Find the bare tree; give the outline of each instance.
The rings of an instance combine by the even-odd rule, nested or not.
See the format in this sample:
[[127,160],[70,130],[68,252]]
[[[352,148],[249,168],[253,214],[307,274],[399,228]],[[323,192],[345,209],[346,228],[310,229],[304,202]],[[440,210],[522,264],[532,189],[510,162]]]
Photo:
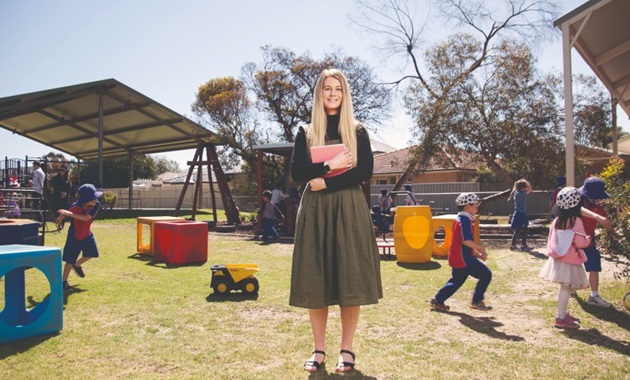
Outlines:
[[[408,111],[416,116],[419,127],[413,131],[415,139],[419,141],[420,145],[409,165],[410,169],[419,165],[420,169],[436,151],[436,144],[439,133],[435,128],[449,107],[447,100],[449,94],[455,87],[469,79],[473,73],[485,66],[494,65],[494,53],[504,38],[513,35],[524,37],[533,42],[551,33],[553,21],[557,16],[557,7],[552,1],[542,0],[507,0],[491,3],[479,0],[445,0],[430,2],[437,9],[439,18],[444,21],[441,26],[463,31],[459,35],[467,39],[468,43],[462,44],[463,50],[454,50],[444,46],[443,53],[451,55],[439,57],[438,61],[452,63],[454,70],[436,82],[428,79],[436,68],[430,64],[427,69],[422,67],[419,50],[425,42],[423,38],[431,18],[426,11],[423,23],[417,20],[415,3],[407,0],[358,0],[358,8],[362,10],[353,20],[356,25],[365,32],[376,34],[385,45],[385,54],[404,54],[411,64],[412,73],[405,75],[390,83],[396,87],[409,80],[419,99],[430,100],[431,108],[422,110],[429,113],[419,120],[417,107],[408,97],[406,102]],[[395,190],[400,187],[412,170],[407,170],[401,177],[396,185]]]
[[359,12],[358,16],[352,18],[353,22],[364,31],[378,35],[381,39],[382,44],[376,46],[389,55],[400,54],[407,55],[412,64],[413,74],[406,75],[391,83],[397,85],[408,79],[417,79],[434,98],[438,98],[458,83],[483,65],[490,56],[495,42],[501,37],[507,37],[514,33],[532,42],[550,34],[553,29],[553,21],[557,16],[557,6],[554,2],[545,0],[502,0],[503,9],[496,7],[492,9],[486,5],[490,2],[477,0],[443,0],[429,2],[435,4],[445,25],[452,23],[463,31],[479,36],[479,45],[475,57],[466,67],[462,67],[461,72],[441,89],[434,88],[427,83],[417,52],[426,41],[421,36],[427,29],[428,17],[417,27],[415,3],[408,0],[357,0]]

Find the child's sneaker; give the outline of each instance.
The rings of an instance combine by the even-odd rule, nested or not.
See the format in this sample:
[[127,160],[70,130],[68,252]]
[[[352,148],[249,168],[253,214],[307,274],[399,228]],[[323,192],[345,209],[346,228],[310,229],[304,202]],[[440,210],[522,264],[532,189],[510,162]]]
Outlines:
[[73,268],[75,272],[79,277],[84,278],[85,276],[85,274],[82,267],[80,266],[73,265]]
[[573,319],[567,314],[568,315],[563,318],[564,319],[556,318],[555,319],[554,327],[558,328],[569,329],[576,329],[580,327],[579,323]]
[[527,245],[521,245],[520,250],[522,251],[529,252],[533,249]]
[[431,308],[438,311],[447,311],[451,308],[443,303],[440,303],[436,300],[433,298],[432,300],[431,298],[430,304]]
[[582,322],[581,321],[581,319],[572,315],[568,313],[567,313],[565,318],[569,318],[569,319],[574,321],[578,323]]
[[518,249],[516,245],[511,245],[509,249],[512,251],[518,251]]
[[68,282],[69,281],[63,281],[62,287],[64,292],[67,291],[68,291],[72,288],[71,287]]
[[598,307],[608,308],[612,306],[613,305],[609,302],[605,300],[598,295],[596,296],[589,296],[587,303],[591,305],[600,306]]
[[484,311],[492,310],[492,307],[487,305],[482,301],[478,301],[480,302],[473,302],[470,306],[472,309]]

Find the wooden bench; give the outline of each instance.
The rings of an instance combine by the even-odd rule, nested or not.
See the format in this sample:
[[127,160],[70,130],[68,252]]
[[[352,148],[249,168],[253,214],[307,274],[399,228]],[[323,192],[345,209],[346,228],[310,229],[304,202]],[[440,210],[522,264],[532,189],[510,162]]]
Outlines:
[[394,245],[393,241],[381,240],[377,240],[377,245],[379,249],[382,249],[382,253],[383,255],[387,255],[388,259],[392,257],[391,250],[394,246]]

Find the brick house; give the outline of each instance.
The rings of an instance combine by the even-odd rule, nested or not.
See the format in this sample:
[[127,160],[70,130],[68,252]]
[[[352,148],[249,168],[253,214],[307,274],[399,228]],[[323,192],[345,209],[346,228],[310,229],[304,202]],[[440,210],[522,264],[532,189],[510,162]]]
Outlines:
[[[441,146],[440,153],[432,157],[425,171],[413,174],[407,181],[411,183],[435,183],[468,182],[473,181],[477,174],[477,169],[485,163],[482,160],[469,153],[457,148],[448,148]],[[379,154],[374,156],[374,170],[371,185],[378,185],[395,184],[400,177],[407,168],[409,164],[409,159],[412,154],[412,147],[405,148],[386,153]]]

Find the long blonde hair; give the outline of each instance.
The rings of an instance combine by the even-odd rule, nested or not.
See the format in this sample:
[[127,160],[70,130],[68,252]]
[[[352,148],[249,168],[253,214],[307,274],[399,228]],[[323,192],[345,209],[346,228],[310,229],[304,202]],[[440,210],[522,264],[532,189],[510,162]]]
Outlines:
[[327,120],[323,100],[323,86],[325,78],[332,77],[338,80],[341,84],[343,94],[340,109],[339,132],[343,142],[352,154],[353,162],[353,168],[357,163],[357,144],[356,133],[359,123],[354,117],[352,99],[347,79],[343,73],[336,69],[326,69],[320,75],[315,85],[311,123],[306,131],[307,143],[307,147],[325,145],[325,140],[327,124]]

